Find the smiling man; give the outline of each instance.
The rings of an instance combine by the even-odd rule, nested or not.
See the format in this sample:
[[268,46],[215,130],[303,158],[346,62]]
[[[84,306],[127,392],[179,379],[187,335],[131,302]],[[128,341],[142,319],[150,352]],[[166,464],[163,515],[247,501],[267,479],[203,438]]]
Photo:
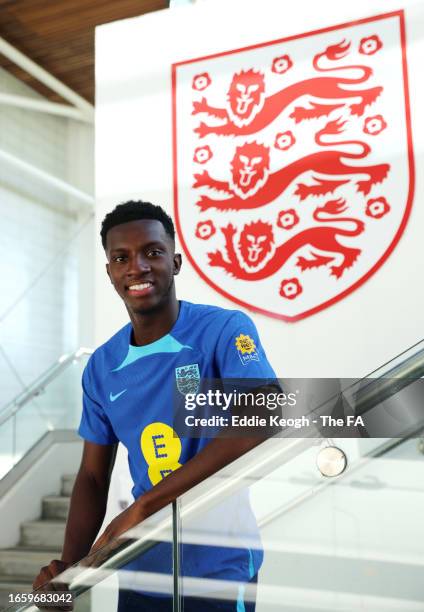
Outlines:
[[[113,286],[125,304],[130,321],[91,356],[83,375],[84,404],[79,433],[85,440],[83,456],[73,492],[61,561],[55,560],[42,570],[34,582],[36,588],[91,552],[101,553],[100,549],[218,470],[248,451],[261,441],[257,438],[179,438],[173,428],[173,401],[176,383],[189,380],[236,378],[275,379],[275,375],[267,360],[252,321],[244,313],[177,300],[174,280],[181,267],[181,255],[175,253],[175,234],[172,219],[159,207],[149,203],[129,201],[116,207],[102,222],[101,236],[107,259],[106,270]],[[183,575],[233,581],[239,584],[256,582],[263,555],[260,547],[206,546],[183,544]],[[124,443],[128,451],[129,466],[134,485],[133,489],[134,503],[114,519],[93,545],[104,518],[110,477],[118,442]],[[129,591],[121,591],[118,611],[147,610],[173,610],[170,598]],[[170,573],[172,569],[170,545],[164,543],[155,547],[127,567],[139,571]],[[200,603],[195,597],[184,597],[185,612],[203,610],[254,611],[255,603],[243,601],[243,592],[239,589],[233,601],[206,599]],[[256,533],[256,523],[247,498],[225,520],[248,526]]]

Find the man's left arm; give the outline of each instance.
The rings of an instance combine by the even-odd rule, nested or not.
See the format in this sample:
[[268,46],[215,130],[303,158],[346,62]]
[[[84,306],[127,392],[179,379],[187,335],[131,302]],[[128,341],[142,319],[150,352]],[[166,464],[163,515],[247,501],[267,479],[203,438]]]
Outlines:
[[[135,526],[173,501],[193,487],[252,449],[263,441],[263,437],[239,437],[235,438],[223,437],[217,437],[196,455],[175,471],[153,487],[113,520],[94,544],[89,554],[99,551],[90,564],[97,565],[105,560],[114,547],[108,547],[115,539],[128,530]],[[103,554],[99,549],[106,547]]]

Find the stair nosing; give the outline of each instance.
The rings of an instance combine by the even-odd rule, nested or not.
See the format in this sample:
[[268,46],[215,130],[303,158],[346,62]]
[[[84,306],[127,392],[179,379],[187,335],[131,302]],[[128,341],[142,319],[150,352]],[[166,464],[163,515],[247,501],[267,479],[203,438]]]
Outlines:
[[40,519],[36,519],[28,521],[25,521],[21,523],[21,527],[23,526],[32,525],[30,526],[39,525],[45,526],[54,525],[66,525],[66,521],[67,520],[58,518],[59,519],[51,518],[45,519],[41,518]]
[[70,496],[58,495],[45,495],[47,496],[43,496],[42,501],[48,501],[55,500],[53,501],[62,500],[60,501],[65,500],[67,501],[70,500]]

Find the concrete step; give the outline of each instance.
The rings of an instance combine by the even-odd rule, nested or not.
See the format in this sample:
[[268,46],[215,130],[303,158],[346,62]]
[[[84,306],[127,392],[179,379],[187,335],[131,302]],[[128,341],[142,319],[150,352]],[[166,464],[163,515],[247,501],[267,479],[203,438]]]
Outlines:
[[61,483],[62,481],[61,490],[61,496],[65,496],[69,497],[71,496],[73,487],[75,482],[76,476],[75,474],[66,474],[62,476]]
[[26,546],[19,544],[14,547],[14,549],[22,551],[31,551],[50,552],[54,558],[59,558],[61,554],[63,547],[47,545],[45,546],[38,546],[35,548],[31,546]]
[[14,604],[10,603],[9,595],[17,593],[28,593],[32,591],[32,587],[27,578],[22,581],[17,578],[12,578],[8,579],[7,577],[4,578],[0,576],[0,611]]
[[22,523],[20,528],[21,534],[21,538],[20,543],[22,546],[35,548],[39,547],[61,549],[63,545],[66,524],[65,521],[53,520],[36,520]]
[[10,578],[11,581],[15,581],[17,576],[22,581],[27,581],[30,585],[42,566],[48,565],[51,560],[55,558],[60,558],[60,552],[50,551],[37,551],[20,548],[12,548],[10,549],[0,549],[0,574],[4,580]]
[[47,519],[66,520],[69,511],[70,501],[70,497],[64,496],[52,496],[45,496],[42,501],[42,518]]

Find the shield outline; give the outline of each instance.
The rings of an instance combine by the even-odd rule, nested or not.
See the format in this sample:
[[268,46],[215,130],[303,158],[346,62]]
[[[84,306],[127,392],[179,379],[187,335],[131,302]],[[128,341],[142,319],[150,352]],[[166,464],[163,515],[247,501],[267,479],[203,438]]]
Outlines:
[[[202,279],[217,292],[232,302],[258,313],[287,322],[295,322],[317,313],[343,299],[362,285],[380,268],[389,257],[397,245],[406,227],[411,211],[415,185],[415,175],[410,106],[409,87],[406,52],[406,36],[404,10],[394,11],[314,30],[308,32],[249,46],[190,59],[172,64],[171,69],[172,99],[172,137],[174,213],[177,233],[185,254],[193,267]],[[269,311],[250,304],[232,295],[224,290],[211,279],[205,273],[197,264],[186,244],[181,227],[178,204],[177,159],[177,120],[176,77],[178,67],[184,65],[268,46],[314,35],[334,31],[341,28],[387,19],[391,17],[398,17],[401,45],[402,68],[404,92],[408,163],[409,169],[409,190],[404,214],[400,225],[389,246],[377,262],[360,278],[345,290],[326,301],[293,317]]]
[[[189,364],[184,366],[176,367],[175,370],[176,385],[179,392],[184,396],[188,393],[197,393],[199,388],[200,382],[200,371],[198,363],[193,364]],[[195,376],[189,377],[180,376],[180,373],[187,368],[191,368],[191,370],[195,372]],[[193,381],[189,389],[185,389],[184,384],[180,381],[189,381],[187,384],[189,385],[191,381]]]

